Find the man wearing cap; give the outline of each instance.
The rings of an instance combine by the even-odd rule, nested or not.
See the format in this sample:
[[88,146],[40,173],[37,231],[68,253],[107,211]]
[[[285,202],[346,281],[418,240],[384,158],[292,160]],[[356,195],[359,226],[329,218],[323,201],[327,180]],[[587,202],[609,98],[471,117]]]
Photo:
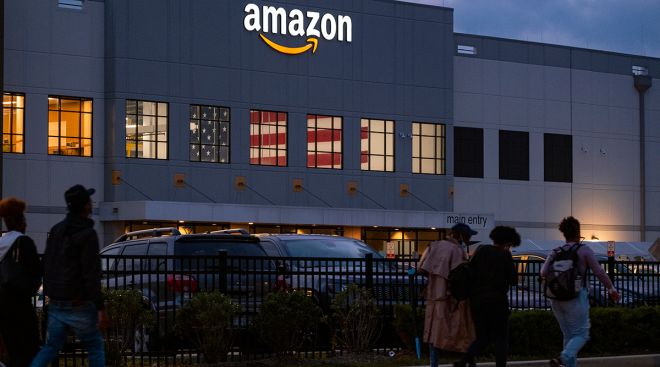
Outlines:
[[427,248],[419,263],[419,271],[429,277],[425,293],[426,305],[424,336],[424,341],[430,345],[431,357],[430,367],[438,367],[438,350],[444,350],[456,352],[466,352],[470,344],[475,339],[475,333],[467,300],[459,302],[448,293],[448,279],[450,271],[467,260],[467,254],[463,246],[469,243],[471,236],[477,233],[467,225],[461,223],[454,226],[445,240],[433,242]]
[[93,227],[94,223],[89,217],[92,210],[91,196],[96,191],[76,184],[64,193],[68,211],[66,218],[51,229],[44,256],[44,294],[49,297],[47,331],[46,343],[32,362],[31,367],[46,367],[57,355],[66,342],[67,330],[72,330],[84,345],[88,353],[89,367],[105,367],[105,358],[103,341],[100,331],[107,321],[103,309],[103,302],[101,294],[101,263],[99,253],[99,243],[97,234]]

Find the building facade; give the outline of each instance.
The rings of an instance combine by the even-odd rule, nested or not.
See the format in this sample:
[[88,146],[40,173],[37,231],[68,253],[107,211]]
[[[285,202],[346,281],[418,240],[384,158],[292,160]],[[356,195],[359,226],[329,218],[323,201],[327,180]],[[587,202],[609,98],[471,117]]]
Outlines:
[[[382,0],[345,1],[264,1],[202,0],[193,2],[150,0],[30,0],[6,2],[5,53],[4,195],[24,198],[28,203],[29,231],[42,247],[49,229],[64,213],[63,191],[76,182],[96,188],[95,217],[105,245],[124,231],[167,225],[194,232],[241,226],[259,232],[329,233],[361,238],[377,248],[411,256],[458,221],[466,221],[481,231],[477,239],[486,240],[489,229],[498,224],[516,225],[525,237],[557,238],[556,222],[572,213],[600,240],[640,240],[642,226],[649,241],[660,234],[660,173],[652,167],[660,167],[660,95],[652,86],[645,94],[645,170],[639,168],[640,140],[638,95],[634,88],[633,65],[643,74],[660,75],[660,59],[453,33],[453,9]],[[646,174],[644,191],[639,180],[643,170]]]

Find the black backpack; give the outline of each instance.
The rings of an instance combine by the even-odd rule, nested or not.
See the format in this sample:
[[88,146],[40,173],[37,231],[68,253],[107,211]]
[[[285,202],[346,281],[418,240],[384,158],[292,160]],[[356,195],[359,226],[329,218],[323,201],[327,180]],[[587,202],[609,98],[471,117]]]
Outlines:
[[463,263],[462,263],[450,271],[448,278],[448,288],[450,293],[455,299],[459,301],[467,299],[470,295],[473,279],[473,272],[468,261]]
[[574,299],[578,294],[583,285],[578,266],[578,258],[577,251],[583,245],[578,243],[565,250],[563,246],[553,250],[554,255],[549,264],[549,269],[545,279],[544,292],[546,297],[557,300],[562,301]]

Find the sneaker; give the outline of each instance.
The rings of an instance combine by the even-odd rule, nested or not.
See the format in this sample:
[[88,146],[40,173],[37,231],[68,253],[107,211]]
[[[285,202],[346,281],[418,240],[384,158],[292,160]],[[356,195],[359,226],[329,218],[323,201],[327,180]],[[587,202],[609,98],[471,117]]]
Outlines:
[[549,361],[551,367],[566,367],[566,365],[560,357],[556,357],[558,358],[554,358]]

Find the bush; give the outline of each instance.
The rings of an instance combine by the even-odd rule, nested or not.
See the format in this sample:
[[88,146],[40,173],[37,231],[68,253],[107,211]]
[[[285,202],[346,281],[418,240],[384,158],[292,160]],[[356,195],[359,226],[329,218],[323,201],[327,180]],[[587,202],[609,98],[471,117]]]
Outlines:
[[226,360],[228,352],[232,343],[232,318],[240,311],[240,307],[232,302],[230,298],[220,292],[200,293],[195,296],[176,313],[175,333],[190,341],[197,350],[202,353],[205,363],[215,363]]
[[424,329],[424,313],[425,311],[423,307],[416,307],[416,318],[413,318],[413,310],[411,305],[403,304],[397,304],[394,308],[394,318],[392,322],[392,326],[398,335],[405,349],[409,351],[416,351],[415,341],[415,337],[422,337]]
[[322,311],[311,299],[301,292],[280,292],[272,293],[266,298],[253,322],[253,327],[267,345],[278,354],[286,354],[299,350],[307,342],[312,342],[316,336],[322,317]]
[[380,335],[382,328],[380,317],[380,312],[370,291],[365,288],[352,284],[343,291],[339,293],[333,301],[332,306],[332,315],[331,319],[335,328],[334,340],[336,344],[352,352],[360,353],[371,352],[374,344]]
[[[614,307],[608,308],[591,308],[590,315],[591,326],[590,333],[591,338],[582,351],[589,354],[605,354],[614,355],[619,354],[652,353],[660,352],[660,321],[660,307],[643,307],[632,309]],[[510,321],[510,343],[509,354],[521,356],[551,357],[555,355],[562,349],[563,339],[559,326],[551,311],[518,311],[512,313]]]
[[140,292],[134,289],[120,290],[103,289],[106,308],[106,314],[109,320],[109,324],[106,333],[106,354],[107,364],[113,366],[120,366],[124,365],[123,352],[126,351],[134,340],[136,332],[142,332],[144,328],[151,326],[154,321],[151,311]]

